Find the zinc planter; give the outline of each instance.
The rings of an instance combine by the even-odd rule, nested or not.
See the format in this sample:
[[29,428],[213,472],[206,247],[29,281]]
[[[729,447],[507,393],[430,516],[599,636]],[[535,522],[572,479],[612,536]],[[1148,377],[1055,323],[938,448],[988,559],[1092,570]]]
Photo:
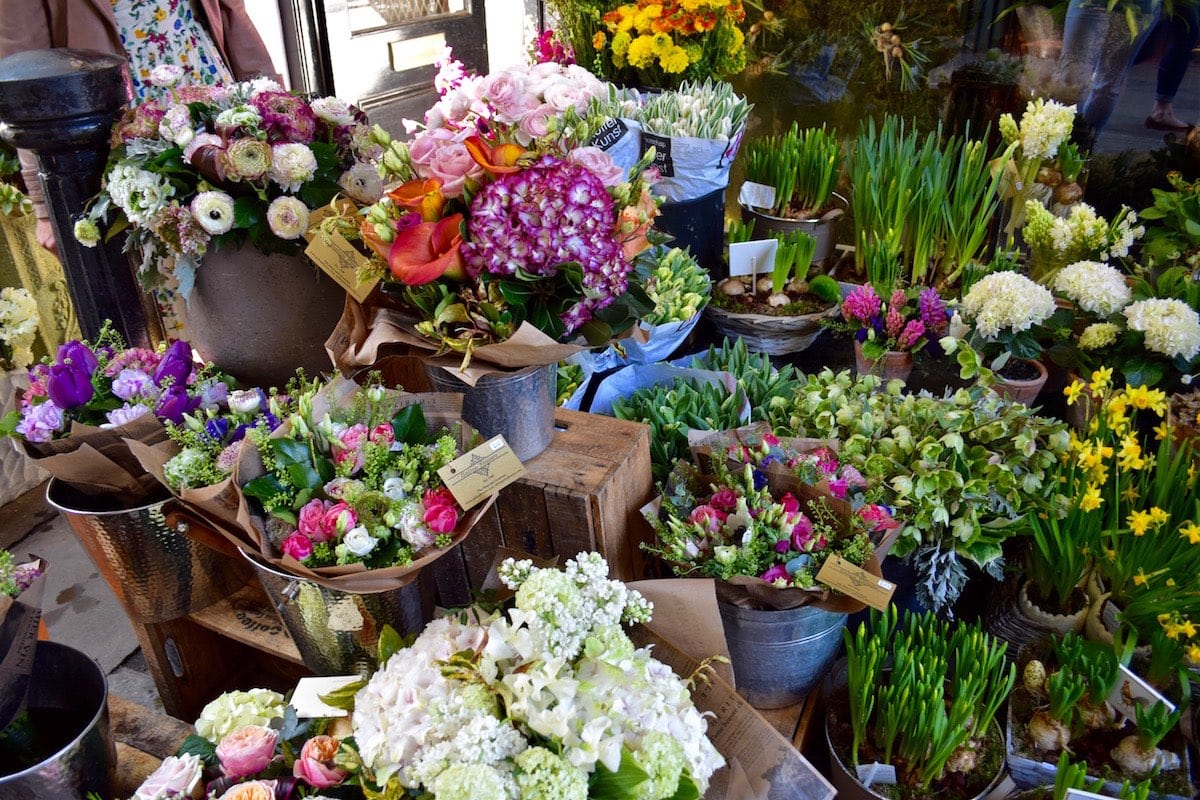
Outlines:
[[808,606],[787,610],[763,610],[744,608],[719,599],[718,605],[733,668],[737,690],[752,706],[762,709],[783,708],[799,702],[824,677],[840,646],[848,615]]
[[481,377],[474,386],[470,386],[440,367],[426,365],[425,373],[435,392],[463,393],[462,417],[486,439],[501,434],[520,460],[524,462],[538,455],[548,447],[553,436],[556,386],[556,363],[543,366],[533,366],[509,373],[495,373]]
[[843,216],[848,205],[847,199],[835,193],[833,199],[834,208],[818,218],[804,219],[794,219],[774,216],[753,208],[741,206],[743,220],[747,222],[754,220],[754,238],[763,238],[768,235],[783,234],[796,230],[804,231],[816,240],[812,266],[818,271],[827,272],[833,265],[836,241],[835,230],[838,220]]

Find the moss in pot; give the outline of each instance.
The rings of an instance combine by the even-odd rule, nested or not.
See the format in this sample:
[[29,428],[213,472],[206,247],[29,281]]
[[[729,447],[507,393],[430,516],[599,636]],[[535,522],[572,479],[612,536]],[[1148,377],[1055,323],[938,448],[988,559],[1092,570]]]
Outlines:
[[[871,613],[870,628],[862,623],[854,635],[844,632],[848,664],[846,689],[833,694],[826,726],[835,768],[834,782],[840,792],[861,796],[913,800],[930,797],[969,798],[982,794],[996,779],[1004,760],[994,715],[1015,684],[1015,668],[1005,661],[1006,644],[982,633],[977,625],[952,625],[929,614],[917,615],[907,612],[900,620],[894,608],[883,614]],[[896,770],[896,784],[865,786],[854,778],[856,767],[873,763],[891,764]],[[890,658],[891,670],[884,668]]]

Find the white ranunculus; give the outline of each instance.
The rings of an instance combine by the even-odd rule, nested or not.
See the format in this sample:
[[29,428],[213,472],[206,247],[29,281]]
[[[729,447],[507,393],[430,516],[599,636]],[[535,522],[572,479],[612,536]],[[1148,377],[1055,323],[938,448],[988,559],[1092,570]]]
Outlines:
[[377,540],[369,532],[366,527],[359,525],[346,532],[341,542],[350,553],[361,558],[366,556],[376,548]]
[[308,229],[309,217],[309,211],[306,205],[296,197],[290,196],[282,196],[274,200],[268,208],[267,213],[267,220],[272,233],[283,239],[291,240],[300,238]]

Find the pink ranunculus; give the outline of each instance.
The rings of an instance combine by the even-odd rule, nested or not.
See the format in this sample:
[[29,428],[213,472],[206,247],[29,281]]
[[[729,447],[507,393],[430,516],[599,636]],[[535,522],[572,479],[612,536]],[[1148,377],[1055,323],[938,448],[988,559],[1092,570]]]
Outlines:
[[340,432],[332,446],[334,461],[339,466],[348,463],[352,464],[351,473],[356,473],[363,468],[365,461],[364,446],[368,439],[368,430],[366,424],[358,423],[347,428]]
[[761,577],[762,580],[772,583],[781,580],[786,582],[790,582],[790,576],[784,566],[780,565],[775,565],[768,569]]
[[357,516],[353,508],[343,501],[339,502],[328,507],[323,514],[319,527],[320,533],[313,536],[314,541],[321,542],[333,540],[358,524]]
[[612,158],[603,150],[597,147],[580,147],[570,152],[567,157],[569,161],[580,165],[587,169],[597,176],[606,187],[616,186],[625,180],[625,172],[620,166],[616,165]]
[[297,530],[287,537],[282,544],[282,551],[285,556],[289,556],[301,562],[310,557],[313,552],[313,541],[310,536]]
[[426,525],[435,533],[439,534],[452,532],[458,522],[458,511],[453,505],[440,504],[432,506],[427,506],[423,518]]
[[321,522],[325,512],[330,504],[320,499],[312,499],[299,510],[297,527],[299,533],[304,534],[311,538],[321,534]]
[[564,112],[571,108],[579,112],[583,112],[590,98],[590,94],[581,87],[564,80],[550,82],[544,89],[544,96],[547,103],[560,112]]
[[319,735],[311,738],[305,742],[293,767],[293,775],[317,789],[322,789],[338,785],[348,777],[348,772],[334,766],[334,759],[340,745],[337,739],[326,735]]
[[266,768],[273,760],[278,740],[278,732],[265,726],[249,725],[227,734],[217,745],[215,752],[224,775],[236,778],[257,774]]
[[795,496],[790,492],[788,492],[779,501],[788,515],[794,514],[798,512],[800,507],[799,502]]
[[793,549],[802,552],[811,552],[813,548],[813,529],[810,521],[806,516],[801,515],[800,519],[794,526],[792,530],[791,539]]
[[724,487],[714,493],[709,499],[709,505],[726,512],[731,512],[736,509],[738,500],[738,495],[732,488]]
[[693,509],[689,517],[689,522],[699,526],[709,533],[714,533],[720,530],[721,526],[728,515],[711,505],[700,505]]
[[370,442],[381,446],[390,447],[395,441],[395,435],[391,424],[383,423],[371,430],[369,438]]
[[545,136],[549,133],[551,120],[557,116],[558,112],[553,106],[547,103],[543,103],[525,114],[521,119],[517,139],[523,144],[527,145],[536,139]]

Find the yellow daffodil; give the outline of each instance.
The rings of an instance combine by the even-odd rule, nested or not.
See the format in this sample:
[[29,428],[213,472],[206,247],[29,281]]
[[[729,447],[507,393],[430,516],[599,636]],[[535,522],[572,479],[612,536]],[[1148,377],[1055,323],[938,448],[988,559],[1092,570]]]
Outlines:
[[1082,511],[1089,512],[1101,507],[1102,499],[1099,486],[1093,484],[1089,484],[1080,502],[1079,506]]
[[1133,581],[1134,585],[1139,587],[1147,585],[1150,579],[1154,575],[1146,575],[1143,569],[1139,568],[1138,572],[1133,577]]
[[1154,506],[1149,509],[1149,513],[1152,523],[1156,528],[1167,522],[1169,519],[1169,513],[1156,506]]
[[1121,493],[1121,499],[1128,503],[1132,504],[1136,502],[1139,496],[1138,492],[1135,486],[1131,482]]
[[1139,537],[1144,536],[1150,527],[1152,522],[1152,516],[1147,512],[1138,510],[1128,516],[1126,522],[1135,537]]
[[1169,434],[1169,426],[1165,420],[1153,428],[1156,440],[1161,441],[1167,438]]
[[1200,525],[1197,525],[1195,521],[1190,521],[1180,529],[1179,533],[1181,537],[1186,537],[1190,544],[1200,544]]
[[1097,395],[1101,395],[1110,387],[1113,372],[1112,368],[1102,367],[1092,372],[1091,378],[1091,391]]
[[1080,395],[1085,387],[1085,384],[1077,380],[1068,385],[1063,391],[1066,398],[1067,405],[1074,405]]
[[1192,643],[1187,647],[1186,655],[1189,661],[1196,664],[1200,664],[1200,643]]
[[1118,465],[1123,470],[1140,470],[1146,466],[1146,461],[1142,456],[1142,449],[1135,436],[1127,435],[1122,439],[1118,459]]

